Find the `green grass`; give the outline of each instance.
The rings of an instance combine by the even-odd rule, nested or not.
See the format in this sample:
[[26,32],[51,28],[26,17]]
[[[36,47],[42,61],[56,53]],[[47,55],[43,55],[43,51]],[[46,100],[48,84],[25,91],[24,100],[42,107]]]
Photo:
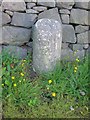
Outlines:
[[[89,84],[90,86],[89,77],[89,70],[88,68],[89,60],[87,56],[84,60],[69,62],[65,62],[63,61],[59,63],[53,71],[46,74],[40,75],[32,79],[30,79],[30,71],[29,71],[31,63],[31,57],[29,53],[27,57],[25,60],[19,60],[14,56],[10,56],[6,51],[2,51],[4,52],[0,56],[2,59],[2,94],[3,112],[3,116],[6,118],[84,118],[88,118],[89,112],[88,104],[89,102]],[[51,83],[48,83],[50,79]],[[75,70],[76,67],[76,72]]]

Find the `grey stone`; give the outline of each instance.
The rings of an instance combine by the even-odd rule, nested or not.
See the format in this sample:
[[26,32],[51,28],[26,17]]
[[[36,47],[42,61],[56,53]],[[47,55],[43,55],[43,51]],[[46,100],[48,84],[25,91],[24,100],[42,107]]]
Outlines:
[[85,26],[79,25],[75,27],[75,33],[81,33],[86,31],[89,30],[89,26]]
[[33,42],[28,42],[26,45],[28,46],[27,49],[29,53],[31,53],[32,56],[33,50]]
[[85,56],[85,50],[79,50],[74,54],[75,60],[76,58],[83,59]]
[[0,41],[0,44],[5,44],[18,45],[23,45],[23,44],[28,42],[30,38],[30,36],[31,30],[29,29],[18,27],[8,26],[4,26],[2,30],[3,35],[2,38],[3,36],[3,41]]
[[75,33],[74,29],[72,25],[64,25],[63,23],[62,27],[63,29],[63,33],[62,38],[63,42],[71,43],[75,43],[76,41]]
[[38,21],[35,25],[33,29],[33,33],[32,37],[33,41],[33,67],[36,72],[41,72],[39,73],[47,72],[53,70],[56,64],[56,62],[60,60],[61,45],[62,41],[62,28],[61,24],[57,21],[52,19],[42,19]]
[[33,42],[28,42],[26,45],[32,48],[33,46]]
[[67,0],[60,1],[62,0],[56,0],[56,5],[59,9],[60,8],[72,9],[73,5],[75,4],[74,0],[70,0],[70,2],[65,1]]
[[7,10],[4,12],[11,16],[13,16],[13,12],[8,10]]
[[62,23],[64,23],[69,24],[69,15],[61,14]]
[[84,91],[80,90],[80,95],[85,96],[86,94]]
[[88,49],[89,48],[89,44],[84,44],[83,47],[84,49]]
[[62,43],[62,44],[61,48],[64,49],[68,49],[69,43]]
[[88,21],[88,11],[80,9],[73,9],[71,10],[70,19],[70,23],[78,24],[85,25],[90,25],[90,23]]
[[73,51],[71,49],[67,48],[66,49],[62,49],[61,52],[61,60],[69,61],[73,61]]
[[11,24],[16,26],[20,26],[29,28],[32,27],[32,26],[36,20],[37,15],[36,14],[32,14],[22,13],[14,12],[14,15],[13,15]]
[[85,51],[83,50],[79,50],[75,53],[70,49],[62,49],[61,54],[61,60],[70,61],[75,61],[77,59],[75,58],[83,59],[85,55]]
[[39,11],[37,12],[41,12],[48,9],[46,8],[48,7],[41,6],[37,6],[33,7],[33,9]]
[[27,3],[27,8],[29,9],[35,6],[37,4],[33,3]]
[[26,2],[30,3],[33,2],[31,3],[36,3],[38,1],[36,0],[23,0]]
[[85,2],[76,2],[75,5],[76,8],[80,8],[90,10],[89,3],[90,5],[89,1],[87,2],[83,1]]
[[19,47],[20,46],[13,46],[9,45],[7,46],[3,46],[3,50],[7,52],[9,53],[7,54],[11,54],[10,55],[15,57],[19,59],[23,59],[27,57],[27,49]]
[[9,3],[8,0],[3,0],[2,5],[2,9],[5,10],[18,11],[25,11],[26,9],[26,5],[24,1],[25,0],[20,0],[20,2],[16,1],[18,2],[13,2],[13,0],[11,0]]
[[42,0],[37,0],[37,4],[40,5],[46,6],[49,7],[55,7],[55,0],[46,0],[48,1]]
[[58,10],[57,8],[53,8],[53,9],[46,10],[38,15],[38,19],[46,18],[50,19],[54,19],[61,23],[61,20],[59,15]]
[[83,50],[83,44],[71,44],[69,47],[74,51],[81,50]]
[[32,9],[26,9],[26,13],[32,14],[36,14],[40,12],[37,11]]
[[67,9],[61,9],[58,11],[62,14],[70,14],[70,11]]
[[73,111],[74,111],[74,109],[71,105],[70,107],[70,110]]
[[11,17],[6,13],[2,13],[2,25],[4,25],[11,22]]
[[90,31],[88,31],[78,34],[77,35],[77,39],[78,43],[83,43],[81,44],[86,43],[90,43],[89,37],[90,33]]

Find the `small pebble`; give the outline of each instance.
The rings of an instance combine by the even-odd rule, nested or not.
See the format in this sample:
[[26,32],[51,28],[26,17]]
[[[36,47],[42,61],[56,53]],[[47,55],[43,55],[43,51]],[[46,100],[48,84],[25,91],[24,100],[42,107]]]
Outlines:
[[84,91],[80,91],[80,94],[83,96],[85,96],[85,92]]
[[71,106],[70,105],[70,110],[73,111],[75,109]]

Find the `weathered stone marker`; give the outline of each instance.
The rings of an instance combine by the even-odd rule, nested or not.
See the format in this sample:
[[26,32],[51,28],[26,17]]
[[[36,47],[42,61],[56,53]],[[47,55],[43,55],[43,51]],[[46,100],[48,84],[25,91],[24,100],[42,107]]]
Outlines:
[[40,73],[47,72],[53,70],[58,60],[60,60],[61,52],[62,35],[62,28],[61,23],[58,22],[58,21],[51,19],[45,19],[47,18],[38,20],[33,28],[32,36],[33,42],[33,67],[35,71]]

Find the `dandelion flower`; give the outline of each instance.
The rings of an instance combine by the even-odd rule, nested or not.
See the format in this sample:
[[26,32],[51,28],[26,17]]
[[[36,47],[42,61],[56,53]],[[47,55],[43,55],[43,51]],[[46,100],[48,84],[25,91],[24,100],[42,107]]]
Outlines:
[[80,61],[77,57],[76,60],[78,63]]
[[55,97],[56,95],[55,91],[54,93],[53,91],[52,96]]
[[78,71],[74,70],[74,74],[75,73]]
[[24,74],[22,73],[19,74],[22,76],[24,76]]
[[24,63],[22,63],[22,68],[24,65]]
[[52,80],[47,81],[49,82],[50,85],[52,82]]
[[1,85],[4,86],[4,84]]
[[77,70],[77,67],[73,68],[76,70]]
[[22,80],[25,81],[25,79]]
[[47,87],[47,90],[49,90],[49,87]]
[[23,61],[26,62],[25,58]]
[[11,77],[13,81],[15,78],[14,76]]
[[16,87],[17,86],[15,82],[14,87]]

